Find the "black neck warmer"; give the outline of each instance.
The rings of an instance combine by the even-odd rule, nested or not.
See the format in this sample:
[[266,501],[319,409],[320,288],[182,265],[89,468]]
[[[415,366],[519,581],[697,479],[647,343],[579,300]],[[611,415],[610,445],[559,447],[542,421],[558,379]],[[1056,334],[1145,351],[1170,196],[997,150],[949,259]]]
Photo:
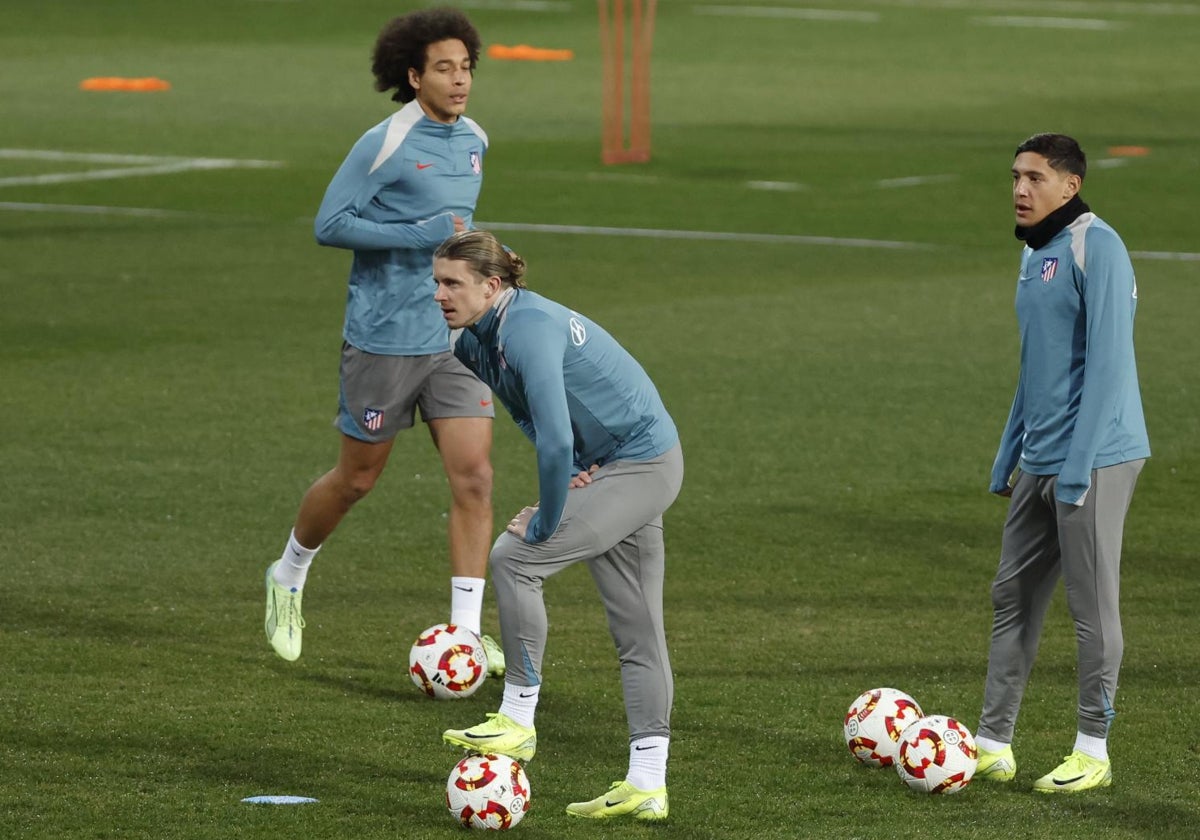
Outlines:
[[1090,208],[1082,200],[1078,194],[1061,207],[1050,213],[1047,217],[1037,224],[1028,227],[1016,226],[1015,231],[1016,238],[1023,241],[1034,250],[1042,248],[1057,234],[1084,213],[1090,212]]

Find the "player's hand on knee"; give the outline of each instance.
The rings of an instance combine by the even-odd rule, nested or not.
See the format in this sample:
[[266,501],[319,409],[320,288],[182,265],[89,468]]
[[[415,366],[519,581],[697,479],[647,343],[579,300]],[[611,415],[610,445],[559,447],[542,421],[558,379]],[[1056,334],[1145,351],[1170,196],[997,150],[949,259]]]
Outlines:
[[526,506],[511,520],[506,527],[506,531],[513,534],[523,540],[525,536],[529,523],[533,516],[538,511],[538,506]]

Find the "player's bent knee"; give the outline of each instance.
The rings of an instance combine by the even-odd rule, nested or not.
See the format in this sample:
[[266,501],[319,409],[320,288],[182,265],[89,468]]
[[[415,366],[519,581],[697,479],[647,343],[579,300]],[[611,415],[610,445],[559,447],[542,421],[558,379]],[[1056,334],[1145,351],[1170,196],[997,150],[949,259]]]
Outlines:
[[527,546],[523,540],[508,532],[504,532],[496,540],[489,555],[489,566],[493,577],[513,577],[520,573],[522,566],[521,558],[523,551]]
[[374,487],[379,475],[378,471],[370,470],[356,471],[341,475],[337,485],[340,493],[345,501],[349,504],[353,504],[365,497]]
[[511,570],[513,563],[512,546],[511,542],[515,539],[510,534],[504,533],[497,539],[489,555],[489,566],[493,574],[506,573]]
[[491,499],[493,484],[493,471],[489,462],[485,462],[469,471],[459,473],[449,477],[453,496],[460,501],[475,503],[488,503]]
[[1020,602],[1021,590],[1015,579],[1001,582],[994,582],[991,588],[991,598],[993,607],[998,610],[1010,609]]

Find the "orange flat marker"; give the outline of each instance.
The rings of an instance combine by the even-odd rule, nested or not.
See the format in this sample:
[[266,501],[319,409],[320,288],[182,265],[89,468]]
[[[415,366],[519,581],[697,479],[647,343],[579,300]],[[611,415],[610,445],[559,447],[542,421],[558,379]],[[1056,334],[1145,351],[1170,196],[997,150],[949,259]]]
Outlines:
[[1150,151],[1149,147],[1134,145],[1110,146],[1107,153],[1114,157],[1140,157],[1149,155]]
[[502,60],[542,61],[568,61],[573,60],[574,54],[572,50],[539,48],[523,44],[514,46],[493,45],[488,48],[487,55],[491,58]]
[[79,86],[81,90],[100,91],[158,91],[169,90],[171,86],[169,82],[155,77],[134,78],[118,77],[92,77],[81,81]]

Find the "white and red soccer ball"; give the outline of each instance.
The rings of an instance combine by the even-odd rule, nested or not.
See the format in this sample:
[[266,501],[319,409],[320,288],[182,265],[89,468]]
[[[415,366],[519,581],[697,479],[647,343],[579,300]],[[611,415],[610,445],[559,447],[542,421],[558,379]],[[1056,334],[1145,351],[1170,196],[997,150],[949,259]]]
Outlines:
[[488,666],[486,654],[479,636],[467,629],[453,624],[438,624],[424,630],[418,637],[411,648],[409,660],[409,672],[414,683],[429,696],[438,699],[458,699],[468,697],[476,691],[486,678]]
[[978,750],[971,732],[956,720],[944,715],[931,715],[909,724],[901,734],[898,745],[895,766],[900,778],[913,790],[933,794],[954,794],[964,789],[971,780],[977,767]]
[[900,736],[905,727],[923,717],[924,713],[913,697],[895,688],[882,687],[863,692],[851,705],[844,719],[844,738],[850,752],[859,762],[872,767],[882,767],[893,766]]
[[491,754],[482,755],[472,754],[459,761],[451,771],[446,786],[446,805],[451,814],[465,827],[493,830],[506,830],[518,825],[530,807],[530,786],[522,766],[510,757]]

